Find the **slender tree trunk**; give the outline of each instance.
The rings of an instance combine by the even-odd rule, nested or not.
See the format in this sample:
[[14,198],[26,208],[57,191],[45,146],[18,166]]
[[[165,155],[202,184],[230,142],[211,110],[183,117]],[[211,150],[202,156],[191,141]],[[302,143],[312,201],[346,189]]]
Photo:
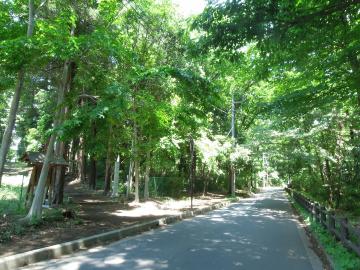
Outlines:
[[[63,203],[63,194],[65,182],[65,166],[58,166],[53,169],[55,169],[54,188],[54,195],[53,202],[56,206]],[[71,72],[72,74],[72,65],[70,61],[68,67],[64,71],[63,79],[61,87],[64,95],[70,91],[70,87],[72,79]],[[55,150],[55,156],[59,158],[65,158],[65,143],[59,139],[58,139],[56,143]],[[62,124],[65,119],[68,112],[68,107],[61,108],[61,119],[59,119],[59,125]],[[74,27],[71,31],[71,35],[74,35]]]
[[[36,188],[35,195],[30,209],[27,215],[24,219],[27,222],[31,221],[32,219],[41,217],[43,200],[44,196],[46,182],[48,177],[49,169],[50,162],[53,156],[54,148],[54,144],[57,136],[54,132],[50,138],[42,168],[37,187]],[[63,88],[59,88],[58,95],[57,106],[55,107],[59,108],[62,104],[64,100],[64,93]],[[59,124],[59,120],[61,117],[61,110],[58,110],[54,119],[54,129],[55,131]],[[63,76],[67,75],[70,63],[70,62],[66,60],[64,68]]]
[[[55,173],[55,178],[52,179],[55,180],[54,185],[54,193],[53,204],[57,205],[62,204],[63,200],[63,190],[64,186],[65,170],[64,166],[56,166],[58,167],[54,167]],[[65,145],[63,141],[59,141],[56,143],[55,150],[55,156],[60,158],[64,156],[65,149]]]
[[37,171],[38,169],[36,165],[33,168],[31,173],[29,182],[26,194],[25,201],[25,206],[28,207],[32,201],[33,197],[33,191],[35,184],[37,176]]
[[[89,188],[95,190],[96,188],[97,172],[95,155],[93,153],[90,157],[90,169],[89,184]],[[96,128],[96,124],[94,121],[93,125],[92,130],[93,135],[92,133],[94,140],[96,137],[97,132]]]
[[[6,161],[6,157],[10,147],[12,134],[15,124],[16,116],[19,106],[20,98],[24,83],[25,73],[24,67],[22,66],[18,72],[17,79],[17,83],[15,89],[14,95],[11,103],[9,115],[7,121],[7,125],[4,131],[1,144],[0,151],[0,187],[1,184],[4,167]],[[35,23],[35,13],[34,0],[29,0],[28,5],[29,11],[28,15],[29,19],[28,18],[27,38],[31,37],[33,34]]]
[[358,55],[354,52],[349,53],[348,57],[351,68],[355,77],[354,78],[354,83],[357,90],[357,104],[360,109],[360,62],[358,59]]
[[[79,138],[79,146],[77,154],[77,159],[78,173],[77,177],[83,185],[86,181],[86,164],[85,149],[84,134],[81,134]],[[84,101],[82,97],[79,102],[79,106],[82,107],[84,106]]]
[[76,149],[79,144],[79,138],[75,138],[72,140],[72,144],[70,154],[70,166],[69,170],[70,172],[73,176],[77,174],[77,169],[75,165],[76,163],[76,155],[77,149]]
[[112,156],[111,151],[112,147],[111,142],[112,131],[112,127],[110,125],[109,131],[109,135],[107,151],[106,163],[105,170],[105,176],[104,191],[104,195],[106,195],[110,192],[111,182],[111,170]]
[[65,180],[65,167],[63,166],[58,166],[60,167],[56,169],[56,178],[54,179],[59,179],[55,182],[54,193],[54,197],[53,204],[58,205],[59,205],[63,203],[64,194]]
[[352,150],[353,159],[353,163],[354,177],[352,183],[353,181],[354,186],[360,186],[360,147],[358,146],[359,144],[359,135],[356,134],[355,130],[352,125],[350,128],[350,137],[352,145],[354,146]]
[[318,167],[320,175],[320,179],[321,179],[323,186],[325,183],[325,179],[324,172],[323,163],[320,156],[318,152],[316,152],[316,160]]
[[112,193],[111,197],[117,197],[119,196],[118,192],[119,182],[120,164],[120,155],[118,155],[115,163],[114,170],[114,178],[113,182]]
[[186,148],[185,150],[183,146],[181,146],[180,149],[180,161],[178,167],[178,173],[179,177],[185,177],[187,174],[187,167],[188,169],[186,162],[186,158],[184,152],[186,152]]
[[132,191],[132,187],[133,177],[134,164],[133,160],[130,160],[129,166],[129,170],[127,178],[127,187],[126,196],[128,199]]
[[193,208],[193,204],[194,186],[194,179],[196,158],[195,155],[195,147],[193,138],[190,135],[190,145],[189,143],[190,151],[190,164],[189,177],[190,191],[191,209]]
[[105,173],[104,190],[104,195],[108,195],[110,191],[111,185],[111,159],[109,154],[107,154],[105,169]]
[[329,196],[328,201],[331,206],[333,206],[334,198],[334,189],[333,185],[331,169],[329,160],[327,159],[325,159],[324,172],[325,177],[326,177],[329,188]]
[[84,184],[85,183],[86,173],[85,175],[86,162],[84,150],[85,145],[84,142],[84,138],[81,136],[79,140],[79,149],[77,155],[78,173],[78,178],[80,181],[80,182]]
[[146,163],[145,175],[144,192],[144,199],[146,202],[149,198],[149,188],[150,170],[151,161],[150,159],[151,157],[149,149],[147,152]]
[[135,180],[135,184],[134,182],[135,188],[135,202],[138,203],[140,202],[139,193],[139,188],[140,168],[139,159],[140,158],[136,157],[134,163]]
[[204,178],[203,189],[203,196],[205,196],[207,192],[207,182],[206,178]]
[[234,197],[235,195],[235,187],[236,177],[235,170],[235,166],[232,161],[230,168],[230,195]]
[[254,167],[252,163],[251,170],[251,177],[250,186],[251,184],[250,188],[250,192],[255,189],[256,189],[256,178],[254,176]]
[[[350,135],[352,142],[354,146],[352,151],[353,155],[354,163],[354,173],[355,171],[354,179],[353,183],[354,183],[356,187],[360,187],[360,147],[359,143],[360,139],[360,136],[355,132],[353,127],[351,127],[350,130]],[[357,89],[357,112],[359,115],[360,111],[360,62],[358,58],[358,56],[355,52],[351,52],[348,57],[351,68],[355,77],[354,76],[354,81],[355,89]]]
[[135,202],[138,203],[140,202],[139,193],[139,186],[140,178],[139,180],[140,174],[139,154],[138,143],[138,129],[136,121],[134,124],[134,168],[135,184],[134,182],[135,188]]
[[204,174],[204,183],[203,192],[203,196],[206,196],[208,192],[209,179],[210,175],[210,171],[209,170],[207,174]]
[[[63,166],[58,166],[54,168],[55,172],[55,177],[51,179],[55,179],[54,186],[54,190],[53,188],[54,194],[52,204],[59,205],[63,203],[64,192],[65,182],[65,176],[66,168]],[[65,161],[65,153],[68,146],[66,146],[64,142],[62,142],[58,141],[59,149],[55,149],[57,150],[55,152],[57,157],[64,157]]]
[[97,189],[96,188],[97,168],[96,170],[96,161],[93,155],[92,157],[91,155],[90,160],[90,167],[89,184],[89,188],[93,190]]
[[18,73],[18,81],[16,86],[14,95],[12,99],[9,115],[7,121],[7,125],[4,132],[2,139],[2,141],[0,151],[0,187],[1,185],[1,181],[2,177],[7,154],[10,147],[12,134],[15,124],[16,116],[19,104],[21,92],[23,87],[24,77],[24,71],[22,68]]

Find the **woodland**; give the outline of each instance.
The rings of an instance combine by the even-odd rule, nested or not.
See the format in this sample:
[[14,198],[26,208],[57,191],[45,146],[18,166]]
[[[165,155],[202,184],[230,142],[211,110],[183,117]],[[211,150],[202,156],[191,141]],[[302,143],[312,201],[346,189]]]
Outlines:
[[[106,196],[139,202],[157,196],[178,198],[195,194],[219,193],[235,196],[238,190],[255,191],[260,187],[271,185],[288,185],[325,205],[357,219],[360,213],[360,0],[279,0],[209,1],[202,14],[185,19],[177,15],[171,0],[143,0],[1,0],[0,4],[0,191],[8,187],[1,180],[7,169],[28,153],[41,153],[43,158],[34,189],[28,196],[21,220],[27,222],[42,218],[44,201],[51,207],[59,207],[69,200],[63,187],[76,178],[88,191],[99,190]],[[63,159],[67,166],[52,166],[55,159]]]

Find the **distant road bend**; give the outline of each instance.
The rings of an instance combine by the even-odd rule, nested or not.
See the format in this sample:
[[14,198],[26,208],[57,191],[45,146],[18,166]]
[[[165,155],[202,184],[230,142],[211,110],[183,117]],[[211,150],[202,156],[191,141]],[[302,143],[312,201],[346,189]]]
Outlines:
[[39,263],[25,269],[70,270],[109,270],[116,269],[153,270],[157,269],[186,270],[222,270],[238,269],[255,270],[318,270],[323,269],[319,259],[310,248],[310,244],[303,230],[291,213],[291,209],[283,191],[278,188],[268,189],[254,198],[247,199],[223,209],[214,211],[210,213],[137,236],[116,242],[111,245],[76,254],[70,257]]

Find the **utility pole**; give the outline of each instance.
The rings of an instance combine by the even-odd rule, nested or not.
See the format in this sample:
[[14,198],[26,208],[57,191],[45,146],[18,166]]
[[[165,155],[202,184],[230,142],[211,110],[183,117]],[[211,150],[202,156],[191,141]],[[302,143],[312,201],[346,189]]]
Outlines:
[[[233,151],[235,151],[236,144],[235,137],[235,105],[234,94],[232,94],[232,117],[231,126],[233,146]],[[235,188],[236,176],[234,162],[231,161],[231,181],[230,185],[231,196],[235,196]]]
[[235,149],[235,105],[234,94],[232,94],[232,117],[231,128],[232,132],[233,146]]
[[263,178],[263,187],[266,187],[266,185],[268,182],[268,161],[267,157],[265,153],[263,153],[263,167],[265,174]]
[[196,160],[195,159],[195,148],[194,141],[192,136],[190,136],[190,156],[191,154],[190,160],[191,158],[190,167],[189,177],[190,191],[190,199],[191,209],[193,209],[193,204],[194,186],[194,182],[195,164]]

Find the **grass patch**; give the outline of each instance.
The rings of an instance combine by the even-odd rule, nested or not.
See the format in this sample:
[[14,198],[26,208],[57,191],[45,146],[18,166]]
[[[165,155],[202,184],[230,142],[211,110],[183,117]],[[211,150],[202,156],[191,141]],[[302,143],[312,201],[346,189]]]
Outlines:
[[16,236],[20,236],[34,232],[40,231],[44,228],[50,228],[48,227],[59,228],[67,228],[70,230],[75,226],[83,224],[83,220],[77,217],[78,208],[76,205],[68,204],[60,208],[43,209],[42,218],[35,219],[31,220],[31,222],[27,224],[19,222],[20,215],[18,216],[9,216],[1,217],[0,226],[0,243],[5,243],[12,240]]
[[335,265],[335,270],[355,270],[360,269],[360,258],[354,253],[349,251],[319,224],[312,220],[310,214],[301,206],[297,203],[291,198],[290,199],[293,205],[300,214],[304,218],[304,222],[308,225],[310,229],[317,237],[324,248],[326,253],[330,255]]
[[236,196],[232,196],[230,195],[225,198],[228,200],[228,201],[233,203],[234,202],[238,202],[238,197]]
[[3,216],[12,215],[20,215],[25,214],[26,211],[24,203],[25,198],[26,188],[25,187],[6,185],[2,185],[0,188],[0,214],[3,218]]

